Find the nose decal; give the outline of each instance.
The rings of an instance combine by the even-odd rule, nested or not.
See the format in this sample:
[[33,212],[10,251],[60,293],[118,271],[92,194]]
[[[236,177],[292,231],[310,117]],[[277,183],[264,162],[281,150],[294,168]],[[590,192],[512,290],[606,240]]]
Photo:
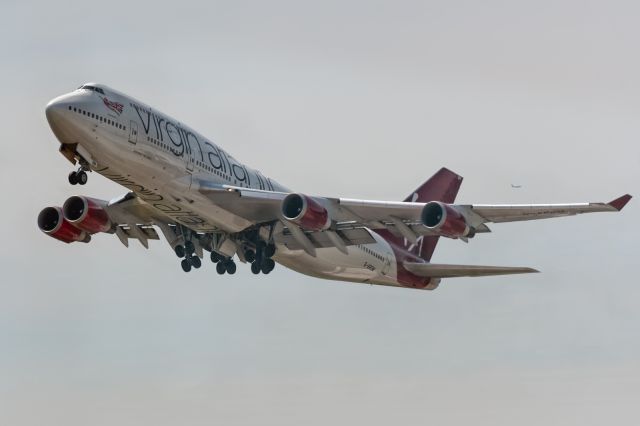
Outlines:
[[123,112],[123,104],[117,102],[111,101],[110,101],[105,97],[104,96],[103,101],[103,102],[107,108],[119,115]]

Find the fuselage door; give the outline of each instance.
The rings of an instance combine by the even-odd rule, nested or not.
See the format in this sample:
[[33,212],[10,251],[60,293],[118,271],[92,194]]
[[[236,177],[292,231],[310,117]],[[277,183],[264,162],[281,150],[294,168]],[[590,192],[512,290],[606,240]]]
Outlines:
[[135,121],[131,120],[130,125],[129,142],[133,144],[136,144],[137,140],[138,129],[137,124]]
[[193,150],[190,143],[189,142],[188,137],[185,141],[185,145],[184,158],[186,166],[186,168],[189,173],[193,172],[194,168],[194,159]]

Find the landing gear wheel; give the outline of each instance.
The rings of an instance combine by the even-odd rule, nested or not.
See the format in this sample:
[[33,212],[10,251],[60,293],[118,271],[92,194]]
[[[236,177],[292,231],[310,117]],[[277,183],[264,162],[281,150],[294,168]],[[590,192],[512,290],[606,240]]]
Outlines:
[[178,256],[176,257],[183,258],[185,255],[185,250],[183,246],[182,245],[178,245],[174,248],[175,254]]
[[88,179],[87,173],[83,170],[80,170],[80,171],[76,173],[77,181],[80,185],[84,185],[87,183]]
[[265,261],[264,261],[261,269],[263,273],[264,274],[268,274],[273,270],[275,266],[275,262],[271,259],[265,259]]
[[235,274],[237,268],[235,262],[231,260],[230,259],[227,263],[226,261],[226,269],[227,273],[231,275]]
[[201,260],[199,257],[195,256],[193,257],[191,257],[190,262],[193,267],[197,269],[201,267]]
[[191,254],[195,252],[195,247],[193,242],[191,241],[186,241],[185,244],[185,249],[187,253]]
[[269,272],[273,271],[275,267],[275,261],[272,259],[267,259],[269,260],[265,261],[265,264],[268,266]]
[[218,263],[221,259],[220,255],[217,252],[213,251],[212,251],[210,255],[210,258],[213,263]]
[[225,263],[223,262],[218,262],[216,266],[216,269],[217,273],[221,275],[225,273],[226,271]]
[[181,262],[181,266],[184,272],[189,272],[191,269],[191,262],[188,260],[190,259],[183,259]]
[[249,249],[250,250],[246,250],[244,254],[245,258],[246,261],[250,262],[250,263],[254,261],[256,257],[256,255],[254,251]]
[[68,176],[68,180],[71,185],[75,185],[78,184],[78,177],[76,172],[75,171],[71,171]]
[[256,275],[260,273],[261,271],[260,265],[256,262],[255,262],[251,264],[251,272]]
[[275,245],[271,244],[269,245],[267,245],[264,252],[266,257],[269,258],[271,258],[275,253],[276,249]]

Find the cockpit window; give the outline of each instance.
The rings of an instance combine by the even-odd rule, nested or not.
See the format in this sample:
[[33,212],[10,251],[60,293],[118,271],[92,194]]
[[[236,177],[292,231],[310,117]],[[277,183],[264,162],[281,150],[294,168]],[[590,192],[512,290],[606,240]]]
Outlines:
[[90,85],[85,85],[81,86],[77,89],[84,89],[94,91],[104,95],[105,94],[102,88],[97,87]]

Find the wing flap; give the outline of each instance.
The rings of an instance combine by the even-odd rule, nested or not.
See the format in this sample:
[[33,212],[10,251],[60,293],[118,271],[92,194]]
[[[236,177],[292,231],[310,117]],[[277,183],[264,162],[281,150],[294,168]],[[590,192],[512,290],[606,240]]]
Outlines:
[[[344,245],[348,246],[360,244],[368,244],[375,243],[375,239],[371,235],[365,228],[358,228],[354,229],[348,229],[335,231],[341,239]],[[306,233],[315,248],[321,248],[336,247],[335,243],[325,230],[320,232]],[[284,245],[291,250],[300,250],[304,249],[298,240],[297,240],[288,229],[283,232],[274,235],[276,242]]]
[[407,270],[415,275],[423,277],[440,278],[467,277],[473,277],[502,275],[532,273],[536,273],[540,271],[527,267],[513,267],[491,266],[469,265],[456,265],[442,264],[424,263],[404,262],[404,266]]

